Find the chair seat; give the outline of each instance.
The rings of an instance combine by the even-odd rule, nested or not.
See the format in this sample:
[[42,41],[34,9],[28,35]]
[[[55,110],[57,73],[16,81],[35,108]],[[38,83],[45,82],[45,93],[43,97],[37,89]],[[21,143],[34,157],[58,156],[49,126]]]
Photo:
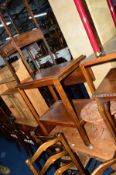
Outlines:
[[[102,121],[103,120],[98,110],[98,107],[96,102],[94,101],[90,101],[89,103],[84,106],[80,113],[80,117],[85,121],[90,123],[94,123],[98,124],[97,123]],[[111,114],[116,116],[116,101],[111,101],[111,105],[110,110],[111,108]]]

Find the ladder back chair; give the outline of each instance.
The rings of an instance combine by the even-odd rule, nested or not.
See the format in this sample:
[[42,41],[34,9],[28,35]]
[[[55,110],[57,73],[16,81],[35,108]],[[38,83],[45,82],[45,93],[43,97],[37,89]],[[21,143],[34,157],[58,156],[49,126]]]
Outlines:
[[[48,171],[49,167],[56,164],[57,162],[58,159],[59,161],[59,165],[58,163],[56,167],[55,165],[56,170],[54,174],[55,175],[61,175],[68,170],[70,170],[70,174],[77,175],[75,174],[84,175],[88,175],[90,174],[87,169],[83,166],[81,158],[74,153],[68,144],[66,139],[64,135],[61,133],[59,133],[55,136],[57,137],[48,136],[47,139],[50,141],[46,141],[46,139],[45,140],[37,150],[33,156],[32,155],[31,159],[26,160],[26,164],[27,164],[34,175],[43,175]],[[102,164],[91,173],[91,175],[102,175],[106,169],[113,165],[116,165],[116,154],[115,154],[113,159],[109,160]],[[40,156],[45,152],[50,153],[49,155],[49,157],[39,172],[38,172],[34,166],[34,162],[35,163],[37,159],[40,159]],[[116,175],[116,170],[109,174],[112,175]],[[52,155],[50,155],[51,154],[52,151]],[[86,163],[87,165],[87,160]],[[74,171],[75,170],[77,171]]]
[[[50,166],[54,164],[54,166],[58,159],[61,164],[62,162],[62,164],[61,168],[59,164],[59,166],[55,173],[55,175],[59,175],[68,170],[72,168],[73,170],[75,166],[78,171],[79,171],[81,175],[87,175],[88,173],[85,169],[81,162],[79,157],[74,153],[68,144],[66,138],[65,140],[65,136],[61,133],[58,133],[54,138],[42,144],[35,153],[32,157],[31,159],[26,160],[26,164],[28,165],[30,169],[33,173],[35,175],[44,175],[46,173]],[[54,154],[50,156],[44,165],[42,169],[38,172],[37,171],[34,167],[34,164],[39,157],[41,156],[44,151],[48,151],[46,150],[53,146],[53,148],[55,148],[53,152]]]

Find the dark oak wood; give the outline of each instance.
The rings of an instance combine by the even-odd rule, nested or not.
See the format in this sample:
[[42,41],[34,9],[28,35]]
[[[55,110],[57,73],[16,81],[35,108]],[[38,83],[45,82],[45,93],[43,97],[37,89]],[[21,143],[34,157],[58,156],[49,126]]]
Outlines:
[[87,83],[89,88],[90,88],[91,93],[94,93],[95,89],[96,89],[92,80],[88,72],[88,68],[87,70],[88,66],[89,68],[95,65],[100,64],[111,61],[115,61],[114,60],[116,61],[116,47],[115,49],[116,43],[116,37],[115,37],[112,39],[103,46],[104,52],[102,56],[98,57],[98,58],[93,55],[92,55],[88,57],[84,60],[81,62],[80,67],[81,71],[82,71]]
[[35,75],[34,79],[32,80],[29,79],[22,82],[19,86],[19,88],[25,89],[29,89],[39,87],[51,85],[54,83],[54,80],[59,79],[60,81],[67,77],[70,74],[75,70],[78,68],[79,64],[80,61],[84,59],[84,56],[80,56],[80,57],[74,60],[60,64],[61,65],[56,65],[52,67],[44,69],[43,69]]
[[88,137],[84,127],[81,126],[78,115],[75,110],[73,106],[72,104],[71,106],[71,104],[67,96],[67,95],[63,89],[63,88],[59,80],[55,80],[54,85],[64,105],[70,115],[70,116],[75,124],[76,124],[76,127],[81,137],[86,145],[88,146],[90,145],[90,141]]
[[115,142],[116,142],[116,121],[114,121],[110,112],[108,109],[108,105],[107,103],[106,105],[106,100],[108,104],[108,100],[110,101],[112,99],[116,99],[116,68],[112,69],[103,80],[97,89],[98,90],[96,90],[93,82],[88,72],[87,68],[100,64],[104,64],[103,63],[116,60],[116,47],[115,49],[116,43],[116,37],[115,37],[107,43],[104,47],[104,55],[100,56],[102,57],[97,58],[92,55],[93,56],[89,57],[80,63],[80,68],[84,75],[91,92],[92,93],[94,98],[95,98],[98,105],[98,108],[101,115],[109,130]]
[[[54,85],[66,109],[70,116],[70,117],[75,124],[75,125],[81,136],[83,140],[86,145],[90,145],[90,141],[83,126],[81,126],[81,123],[74,108],[71,104],[71,103],[68,98],[65,92],[61,83],[61,81],[67,77],[79,67],[79,62],[84,59],[84,56],[80,56],[80,57],[74,60],[65,63],[59,64],[61,65],[56,65],[50,68],[46,69],[45,69],[41,71],[37,74],[35,76],[34,80],[26,80],[18,86],[19,88],[24,89],[28,89],[35,88],[43,86],[47,86]],[[61,125],[64,119],[60,121],[59,120],[57,121],[56,122],[57,125],[57,122],[59,122]],[[54,119],[54,124],[55,122],[55,120]]]
[[[96,90],[93,94],[93,98],[97,98],[96,99],[99,109],[99,111],[103,117],[103,118],[113,137],[116,143],[116,122],[113,118],[110,111],[110,105],[108,108],[108,102],[113,99],[114,100],[116,100],[116,68],[113,69],[111,69],[102,81],[98,88]],[[115,110],[116,112],[116,109]]]
[[58,97],[53,87],[54,86],[48,86],[49,90],[52,95],[54,99],[54,101],[58,101]]
[[[25,58],[23,53],[22,52],[20,48],[15,41],[15,40],[9,27],[8,27],[4,18],[1,14],[0,17],[0,19],[3,24],[6,31],[8,35],[11,39],[12,43],[11,42],[12,48],[16,48],[15,49],[19,54],[21,59],[24,64],[30,75],[32,75],[33,71],[32,70],[29,66]],[[7,55],[8,57],[7,52],[9,50],[5,49],[7,50],[4,50],[5,56],[6,57]],[[4,58],[4,56],[0,53],[3,58]],[[9,66],[10,68],[10,63]]]
[[[49,125],[55,125],[55,124],[64,126],[75,127],[76,129],[76,125],[73,121],[66,109],[61,100],[58,101],[52,105],[49,109],[40,119],[41,122]],[[81,111],[84,107],[84,106],[93,101],[95,100],[89,99],[80,99],[78,100],[73,100],[73,104],[76,111],[78,115],[80,123],[82,124],[80,125],[84,125],[85,123],[80,116]]]
[[113,119],[112,121],[112,116],[108,116],[110,115],[108,114],[106,109],[105,108],[104,102],[103,104],[99,98],[96,98],[96,101],[98,105],[98,109],[106,125],[109,130],[112,137],[116,144],[116,122],[114,123]]
[[[116,143],[116,121],[114,120],[113,119],[112,115],[111,115],[109,110],[108,109],[108,105],[106,104],[106,100],[108,104],[108,100],[114,99],[115,101],[116,97],[116,68],[115,68],[111,70],[110,71],[107,75],[103,80],[95,92],[95,89],[93,87],[93,83],[91,79],[86,73],[85,71],[85,73],[87,77],[86,81],[88,78],[88,84],[91,90],[92,93],[93,91],[93,99],[94,97],[96,101],[98,106],[99,111],[103,119],[106,124],[107,128],[108,128],[115,143]],[[86,67],[83,69],[86,70]]]
[[72,127],[76,127],[72,119],[71,119],[69,114],[65,108],[62,102],[63,101],[58,100],[60,101],[58,101],[51,106],[50,108],[40,119],[41,122],[49,125],[55,124],[56,125],[61,125],[65,126],[64,125]]
[[92,94],[95,90],[95,87],[93,82],[91,78],[87,68],[82,64],[80,64],[80,68],[85,78],[89,88]]
[[29,4],[27,0],[23,0],[24,3],[29,14],[32,18],[32,20],[35,25],[36,28],[37,26],[37,30],[38,28],[41,32],[42,39],[48,51],[49,55],[50,55],[53,62],[55,65],[56,62],[53,55],[51,50],[47,42],[45,37],[44,36],[43,32],[42,32],[36,19],[34,16],[34,15]]
[[[68,86],[69,86],[77,84],[86,82],[85,78],[81,70],[79,69],[81,68],[77,68],[74,72],[71,73],[68,77],[63,80],[63,85]],[[95,79],[95,78],[91,69],[89,67],[88,71],[92,79],[93,82]]]
[[12,24],[17,34],[20,34],[19,28],[17,26],[12,16],[7,12],[11,22],[12,22]]

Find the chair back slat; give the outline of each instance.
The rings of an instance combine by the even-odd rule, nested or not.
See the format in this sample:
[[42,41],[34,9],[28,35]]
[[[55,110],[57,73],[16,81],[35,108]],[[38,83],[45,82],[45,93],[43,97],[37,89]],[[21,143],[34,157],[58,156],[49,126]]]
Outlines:
[[[36,152],[32,157],[31,159],[26,161],[26,162],[30,169],[33,173],[35,175],[44,175],[47,171],[49,167],[53,164],[55,164],[56,160],[58,160],[62,161],[62,157],[68,155],[70,158],[70,162],[65,161],[65,165],[67,165],[68,166],[63,166],[61,170],[63,171],[68,170],[66,169],[72,165],[76,165],[75,166],[79,171],[81,175],[87,175],[85,170],[78,156],[76,156],[70,147],[63,134],[62,133],[58,133],[55,138],[53,138],[50,140],[44,143],[38,148]],[[51,154],[49,155],[50,157],[45,163],[42,169],[38,172],[36,170],[33,165],[33,164],[40,156],[44,151],[48,152],[52,152],[52,156]],[[48,150],[50,150],[49,146],[50,148],[51,146],[51,151]],[[58,164],[60,165],[60,161]],[[57,174],[59,172],[58,170]],[[55,152],[57,153],[54,153]]]
[[26,160],[26,164],[27,164],[34,175],[39,175],[39,174],[36,170],[32,164],[30,160]]
[[36,152],[30,160],[31,163],[32,161],[32,164],[35,160],[36,162],[36,160],[43,152],[47,150],[47,148],[48,148],[53,145],[57,142],[57,139],[54,139],[49,141],[45,143],[44,143],[38,148]]
[[54,175],[61,175],[67,170],[74,166],[74,164],[75,163],[71,162],[68,164],[63,166],[58,169],[57,170]]
[[102,175],[105,170],[114,164],[116,164],[116,158],[113,159],[108,161],[102,164],[95,170],[94,171],[91,175]]
[[69,154],[72,160],[79,171],[80,171],[81,175],[85,175],[86,173],[85,169],[80,160],[77,154],[76,157],[69,145],[64,135],[60,133],[56,136],[58,136],[58,138],[61,142],[66,150]]
[[63,156],[64,156],[68,153],[66,151],[62,151],[62,152],[56,154],[52,156],[48,159],[44,165],[44,166],[40,172],[40,175],[41,175],[45,174],[49,167],[54,163],[56,163],[54,162]]
[[[74,167],[80,172],[77,174],[82,175],[88,175],[89,173],[84,167],[82,164],[80,159],[78,155],[76,155],[70,147],[65,137],[62,133],[58,133],[55,137],[51,137],[50,140],[44,143],[38,148],[36,152],[32,157],[31,159],[26,161],[27,164],[34,175],[44,175],[52,164],[54,164],[58,162],[57,167],[55,166],[57,169],[54,175],[60,175],[67,170],[72,168],[70,167]],[[91,175],[102,175],[103,172],[108,168],[114,164],[116,164],[116,154],[114,154],[114,158],[106,162],[101,165],[95,170],[93,171]],[[36,160],[40,158],[41,155],[45,150],[49,156],[49,157],[42,168],[38,173],[33,165],[33,164]],[[66,158],[68,155],[70,159],[66,160]],[[116,175],[116,173],[112,174],[112,175]],[[57,161],[59,158],[59,162]],[[62,167],[61,165],[62,163]]]

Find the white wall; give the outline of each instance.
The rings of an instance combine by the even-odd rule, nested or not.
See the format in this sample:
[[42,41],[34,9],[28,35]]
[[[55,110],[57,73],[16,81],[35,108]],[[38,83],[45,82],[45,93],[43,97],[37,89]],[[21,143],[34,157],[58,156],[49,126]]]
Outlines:
[[93,52],[92,48],[89,41],[86,33],[84,29],[83,25],[81,21],[78,13],[74,3],[73,0],[49,0],[49,2],[55,15],[62,32],[69,48],[74,59],[75,58],[76,58],[82,54],[89,55]]
[[[73,0],[49,0],[49,2],[62,32],[69,48],[74,59],[75,58],[79,56],[79,55],[84,54],[88,56],[92,54],[94,52],[93,51],[86,33],[82,23],[75,5]],[[115,35],[116,30],[115,30],[113,22],[106,3],[106,0],[85,0],[88,2],[91,14],[95,17],[93,19],[99,35],[100,39],[104,45],[104,43],[105,43]],[[112,65],[111,63],[107,63],[107,64],[96,66],[93,69],[96,78],[95,85],[97,87],[107,73],[109,69],[110,69]]]
[[88,6],[92,18],[97,31],[102,44],[104,45],[106,43],[116,35],[116,29],[110,12],[107,2],[107,0],[86,0],[86,2]]

